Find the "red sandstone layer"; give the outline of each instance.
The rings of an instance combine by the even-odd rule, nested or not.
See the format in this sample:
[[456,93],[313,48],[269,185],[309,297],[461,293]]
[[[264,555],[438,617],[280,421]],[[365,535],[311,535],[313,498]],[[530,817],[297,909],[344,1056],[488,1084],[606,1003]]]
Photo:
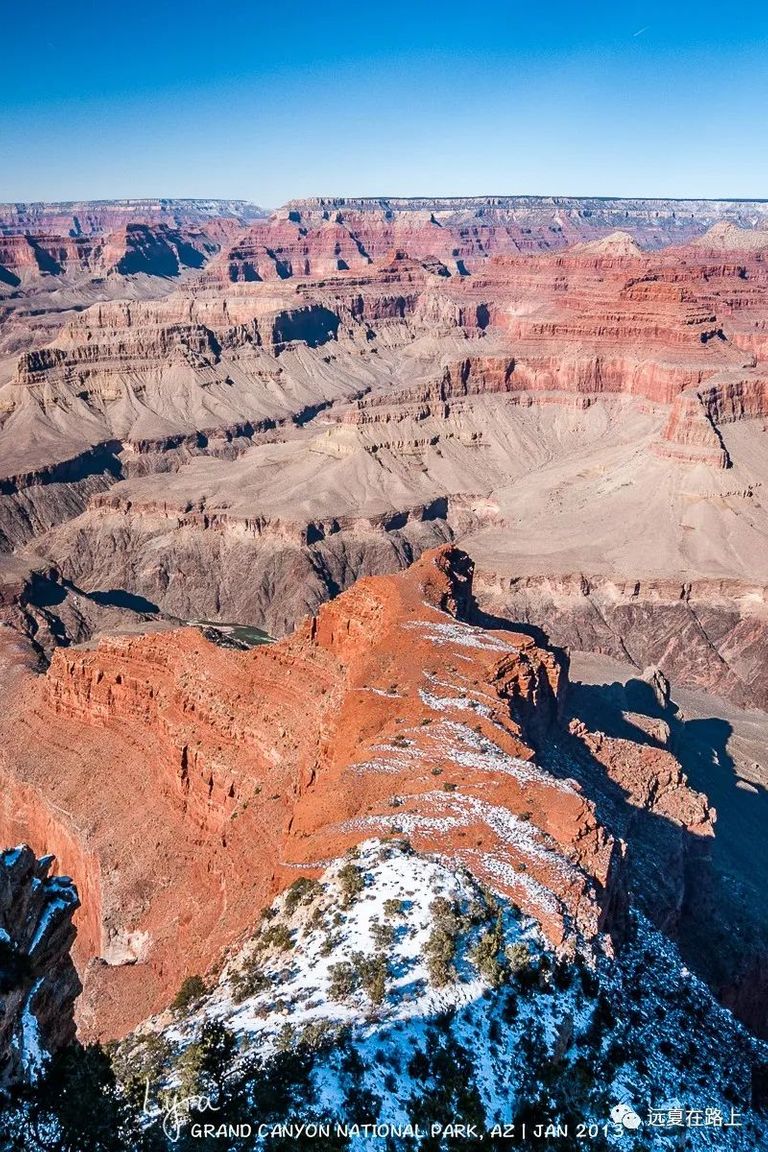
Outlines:
[[[623,905],[622,847],[602,826],[581,786],[538,766],[535,748],[556,734],[568,672],[561,656],[514,632],[486,630],[462,622],[471,591],[472,566],[465,554],[450,548],[431,554],[401,576],[363,579],[283,641],[242,654],[217,648],[192,629],[139,636],[115,635],[94,646],[57,651],[44,678],[17,669],[15,691],[2,721],[0,838],[53,852],[79,886],[83,906],[77,955],[86,975],[80,1025],[85,1035],[117,1035],[169,1001],[183,976],[212,967],[224,948],[252,926],[261,908],[303,868],[315,869],[362,838],[407,833],[417,847],[445,853],[511,896],[539,921],[552,943],[566,948],[576,935],[597,947],[620,929]],[[599,741],[601,759],[638,807],[657,806],[660,816],[701,839],[711,834],[711,818],[703,799],[690,792],[672,755],[627,742]],[[586,733],[574,736],[587,756],[594,753]]]

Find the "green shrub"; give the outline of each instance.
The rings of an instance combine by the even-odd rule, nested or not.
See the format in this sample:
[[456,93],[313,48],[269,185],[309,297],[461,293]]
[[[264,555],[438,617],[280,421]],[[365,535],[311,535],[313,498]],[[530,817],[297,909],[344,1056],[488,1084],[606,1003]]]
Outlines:
[[389,924],[383,924],[377,921],[372,921],[370,926],[371,936],[376,947],[385,949],[391,947],[394,943],[396,935],[395,928]]
[[134,1042],[129,1041],[117,1046],[112,1057],[112,1065],[116,1078],[126,1091],[138,1098],[142,1098],[147,1080],[154,1086],[163,1079],[170,1065],[172,1054],[172,1047],[164,1035],[152,1032]]
[[328,989],[328,994],[331,999],[338,1001],[342,1001],[348,998],[360,987],[360,974],[349,961],[343,961],[329,967],[329,973],[330,981]]
[[363,890],[365,886],[364,876],[360,868],[348,861],[340,869],[338,873],[338,880],[341,890],[343,907],[349,907],[354,900]]
[[293,934],[286,924],[281,922],[276,924],[271,925],[263,931],[258,941],[258,946],[263,949],[272,947],[280,951],[286,951],[294,946]]
[[321,886],[316,880],[306,877],[300,877],[289,887],[284,897],[284,909],[290,916],[300,904],[309,904],[314,900],[321,890]]
[[455,938],[443,928],[433,928],[425,947],[425,955],[429,979],[431,984],[436,987],[441,987],[453,981],[456,975],[453,963],[455,952]]
[[425,956],[430,983],[436,987],[441,987],[453,981],[456,977],[454,962],[457,938],[461,927],[461,920],[458,907],[454,901],[441,896],[431,902],[430,909],[433,919],[433,927],[425,947]]
[[508,966],[511,974],[515,975],[529,968],[532,962],[532,957],[527,945],[521,942],[516,942],[507,946],[506,951],[506,957]]
[[271,979],[259,968],[256,958],[252,956],[243,966],[241,970],[234,974],[231,982],[233,1001],[237,1004],[270,988],[272,984]]
[[184,1010],[200,999],[205,995],[207,990],[203,978],[199,975],[191,975],[184,979],[171,1005],[174,1010]]
[[358,957],[358,961],[361,981],[363,987],[374,1005],[380,1005],[384,1001],[386,994],[386,986],[388,974],[388,965],[384,955],[379,953],[371,957]]
[[503,927],[500,913],[494,928],[484,931],[469,956],[481,976],[492,988],[496,988],[503,982],[505,975],[505,966],[498,956],[503,942]]
[[182,1097],[189,1097],[201,1094],[214,1094],[218,1099],[223,1093],[225,1080],[231,1069],[237,1050],[235,1035],[217,1020],[206,1020],[203,1025],[198,1040],[190,1044],[182,1053],[176,1065],[179,1078],[179,1092]]

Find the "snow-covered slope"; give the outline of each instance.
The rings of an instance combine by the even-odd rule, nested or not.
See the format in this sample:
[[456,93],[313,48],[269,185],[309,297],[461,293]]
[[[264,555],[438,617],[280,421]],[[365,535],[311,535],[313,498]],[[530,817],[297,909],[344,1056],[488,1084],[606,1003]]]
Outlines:
[[[168,1096],[204,1092],[220,1103],[216,1122],[250,1126],[252,1147],[313,1147],[301,1123],[328,1125],[329,1147],[471,1148],[474,1136],[432,1132],[432,1125],[472,1125],[487,1147],[512,1147],[506,1126],[516,1124],[520,1144],[523,1123],[532,1140],[535,1124],[560,1126],[542,1147],[578,1148],[580,1124],[592,1147],[679,1148],[692,1118],[697,1148],[752,1150],[768,1146],[764,1123],[750,1108],[752,1067],[765,1061],[765,1050],[739,1027],[702,984],[684,969],[673,946],[639,918],[620,956],[567,960],[552,953],[534,922],[447,861],[414,853],[406,840],[371,841],[329,866],[319,882],[302,877],[267,910],[258,932],[230,955],[213,987],[142,1026],[118,1051],[115,1065],[125,1085],[149,1077],[150,1125],[167,1121]],[[684,1126],[657,1123],[681,1114]],[[188,1124],[211,1120],[192,1110]],[[242,1146],[242,1136],[232,1136],[231,1148]]]

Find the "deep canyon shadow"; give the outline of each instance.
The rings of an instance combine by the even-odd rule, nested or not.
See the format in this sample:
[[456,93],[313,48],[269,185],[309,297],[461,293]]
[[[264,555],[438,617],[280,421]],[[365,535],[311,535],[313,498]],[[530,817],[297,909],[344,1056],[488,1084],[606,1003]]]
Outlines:
[[730,750],[732,724],[718,716],[687,719],[673,701],[664,707],[646,681],[633,679],[624,684],[617,682],[600,684],[572,683],[567,697],[566,720],[577,716],[592,730],[674,752],[692,789],[704,793],[718,813],[713,836],[707,841],[686,832],[685,890],[682,905],[670,919],[664,908],[664,895],[671,896],[662,866],[665,844],[671,846],[681,828],[661,817],[634,807],[597,758],[589,756],[582,743],[560,737],[551,769],[576,776],[607,826],[628,840],[631,893],[648,917],[675,938],[685,961],[754,1033],[768,1038],[768,843],[764,834],[768,823],[768,789],[743,782]]

